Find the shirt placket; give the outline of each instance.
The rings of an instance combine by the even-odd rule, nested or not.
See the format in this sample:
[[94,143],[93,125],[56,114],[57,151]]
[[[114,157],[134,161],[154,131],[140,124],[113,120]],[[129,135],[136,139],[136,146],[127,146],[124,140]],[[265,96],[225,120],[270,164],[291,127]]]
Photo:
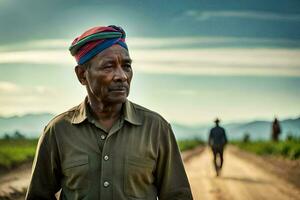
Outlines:
[[123,124],[123,120],[119,119],[113,126],[109,132],[110,133],[101,133],[100,136],[100,141],[103,141],[103,144],[101,154],[101,170],[100,199],[113,199],[113,184],[116,184],[112,181],[114,181],[113,176],[113,160],[114,158],[112,154],[112,141],[114,137],[111,137],[112,135],[117,133],[119,131]]
[[112,159],[109,142],[109,140],[106,135],[105,138],[106,139],[101,139],[105,137],[102,135],[100,135],[101,140],[104,140],[103,149],[102,148],[101,159],[101,171],[100,196],[101,194],[100,199],[112,199],[112,193],[113,175],[113,171],[112,173],[113,168],[112,163]]

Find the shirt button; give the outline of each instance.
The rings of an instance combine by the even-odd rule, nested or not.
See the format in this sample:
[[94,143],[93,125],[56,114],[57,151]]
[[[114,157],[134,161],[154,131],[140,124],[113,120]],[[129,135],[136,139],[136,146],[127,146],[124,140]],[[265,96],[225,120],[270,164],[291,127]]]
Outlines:
[[102,135],[100,136],[103,141],[106,137],[105,135],[104,135]]
[[106,181],[103,183],[104,188],[105,187],[109,187],[110,183]]
[[107,155],[106,156],[105,154],[104,159],[106,162],[109,158],[109,156]]

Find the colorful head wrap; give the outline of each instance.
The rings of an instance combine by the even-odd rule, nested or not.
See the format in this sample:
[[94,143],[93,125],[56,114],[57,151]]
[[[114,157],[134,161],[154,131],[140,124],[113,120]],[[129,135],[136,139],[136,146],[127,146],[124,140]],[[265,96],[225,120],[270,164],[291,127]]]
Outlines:
[[107,48],[108,48],[115,44],[118,44],[128,50],[128,48],[125,42],[126,33],[125,32],[121,27],[113,26],[115,25],[109,25],[111,26],[95,27],[90,29],[85,32],[74,40],[71,45],[69,49],[71,53],[75,58],[78,64],[83,64],[99,53]]

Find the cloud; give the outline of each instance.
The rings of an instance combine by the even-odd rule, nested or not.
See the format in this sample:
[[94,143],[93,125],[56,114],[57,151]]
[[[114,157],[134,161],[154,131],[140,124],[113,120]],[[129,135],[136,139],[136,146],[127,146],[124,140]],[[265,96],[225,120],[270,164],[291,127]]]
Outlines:
[[271,12],[257,11],[246,10],[242,11],[228,10],[210,11],[190,10],[184,13],[185,16],[187,16],[195,18],[195,19],[200,21],[205,20],[212,18],[219,17],[234,17],[251,19],[262,20],[270,20],[275,21],[279,20],[286,21],[300,21],[300,14],[287,14]]
[[4,81],[0,81],[0,97],[3,98],[4,98],[5,95],[15,96],[37,96],[35,97],[46,95],[44,94],[51,95],[56,95],[57,93],[55,90],[55,89],[48,87],[40,85],[34,86],[24,86],[20,85],[10,82]]
[[[130,49],[150,49],[173,48],[184,48],[191,47],[195,48],[218,47],[227,47],[236,46],[244,47],[248,45],[257,47],[260,46],[266,47],[267,46],[276,46],[289,47],[291,46],[296,47],[300,47],[300,40],[282,38],[271,39],[273,38],[259,38],[241,37],[215,36],[213,37],[196,36],[192,37],[162,37],[158,38],[148,37],[132,37],[125,39]],[[36,51],[59,50],[69,56],[68,50],[71,39],[42,39],[40,40],[34,40],[3,45],[0,45],[0,53],[22,51]]]
[[29,112],[37,112],[44,111],[51,112],[56,109],[54,101],[55,100],[57,101],[62,95],[59,90],[54,88],[41,85],[29,86],[20,85],[12,82],[0,82],[0,105],[1,115],[21,114]]
[[[245,41],[254,42],[258,40],[247,38],[226,38],[221,37],[217,38],[209,37],[187,37],[183,38],[134,38],[128,41],[130,49],[130,54],[134,61],[134,67],[135,71],[146,73],[195,74],[226,75],[266,75],[289,76],[300,76],[300,49],[296,48],[254,48],[238,47],[234,48],[226,47],[212,47],[206,48],[200,45],[205,43],[210,44],[229,41]],[[57,49],[47,49],[47,45],[50,40],[31,41],[32,46],[36,45],[38,48],[34,50],[12,50],[0,51],[0,64],[4,65],[8,63],[21,64],[50,64],[59,66],[64,65],[68,66],[76,64],[75,60],[69,53],[67,49],[61,49],[65,44],[64,40],[53,40],[58,47]],[[179,43],[183,45],[180,49],[171,45]],[[259,41],[272,42],[272,40],[262,39]],[[193,44],[199,44],[196,46],[189,47]]]
[[175,37],[173,38],[131,38],[127,39],[127,42],[131,48],[144,48],[142,49],[149,48],[154,48],[169,47],[173,47],[185,45],[215,44],[223,43],[227,42],[231,42],[235,39],[234,38],[226,37]]
[[6,44],[0,46],[0,52],[17,51],[23,51],[42,50],[61,50],[68,51],[69,46],[72,40],[73,39],[64,39],[61,38],[57,39],[47,39],[31,40],[22,42]]
[[38,64],[68,64],[73,63],[74,65],[74,59],[72,59],[72,57],[69,53],[69,52],[61,50],[33,50],[31,51],[18,51],[0,52],[0,63],[17,63]]
[[17,85],[10,82],[2,82],[4,81],[0,82],[0,93],[11,93],[19,91],[20,88]]
[[280,76],[300,76],[300,50],[280,49],[258,49],[236,48],[238,49],[226,48],[222,49],[218,48],[213,49],[182,49],[176,50],[172,49],[164,50],[133,51],[132,56],[134,59],[134,66],[137,70],[150,73],[188,74],[193,75],[197,74],[222,75],[264,75],[271,76],[275,75]]
[[[249,74],[256,75],[283,75],[300,76],[300,50],[296,49],[258,49],[236,48],[210,48],[206,49],[174,49],[152,50],[131,50],[131,55],[134,61],[134,70],[147,73],[160,73],[193,74],[239,75]],[[18,52],[0,53],[0,63],[18,63],[47,64],[64,65],[68,66],[75,63],[74,59],[69,55],[62,51],[28,51],[24,52]]]

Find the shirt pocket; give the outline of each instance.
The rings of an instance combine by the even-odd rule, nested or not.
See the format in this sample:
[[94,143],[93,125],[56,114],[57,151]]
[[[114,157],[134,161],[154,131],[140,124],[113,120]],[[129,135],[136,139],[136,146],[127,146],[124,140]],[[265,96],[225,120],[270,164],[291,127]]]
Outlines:
[[79,189],[88,189],[89,171],[89,163],[88,158],[83,159],[70,161],[64,164],[63,167],[63,171],[65,178],[65,183],[66,187],[72,190]]
[[153,172],[155,164],[155,161],[150,159],[138,157],[127,157],[125,161],[124,185],[124,193],[130,197],[137,198],[143,198],[147,197],[150,187],[153,183],[154,179]]

